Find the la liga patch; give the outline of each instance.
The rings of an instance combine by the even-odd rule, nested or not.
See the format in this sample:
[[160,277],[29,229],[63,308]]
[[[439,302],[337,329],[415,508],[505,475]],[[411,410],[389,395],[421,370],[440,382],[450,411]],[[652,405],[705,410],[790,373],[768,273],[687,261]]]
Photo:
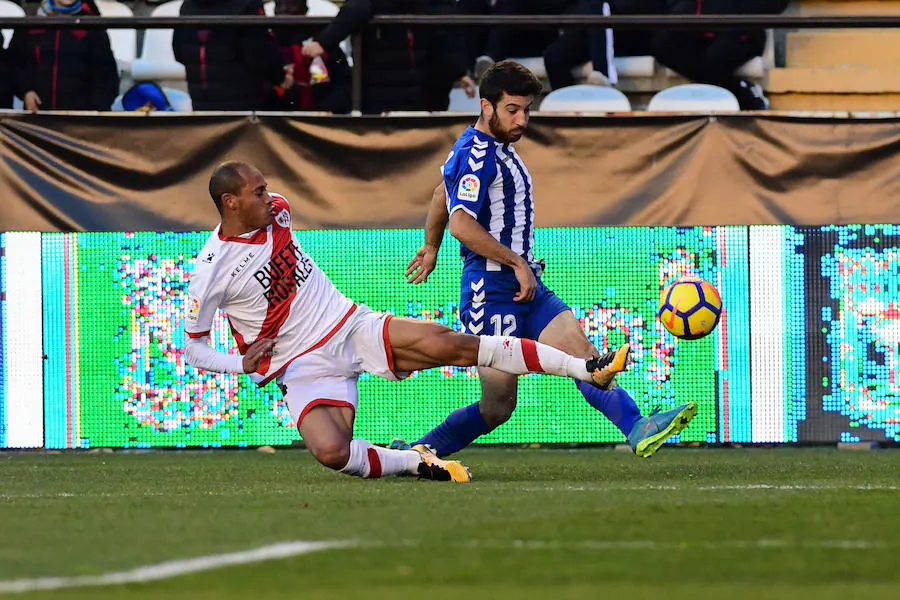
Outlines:
[[192,294],[188,294],[188,309],[186,318],[190,321],[194,322],[198,321],[200,312],[200,299]]
[[457,192],[457,196],[460,200],[467,201],[477,201],[479,195],[480,185],[480,180],[477,176],[470,174],[465,174],[460,181]]

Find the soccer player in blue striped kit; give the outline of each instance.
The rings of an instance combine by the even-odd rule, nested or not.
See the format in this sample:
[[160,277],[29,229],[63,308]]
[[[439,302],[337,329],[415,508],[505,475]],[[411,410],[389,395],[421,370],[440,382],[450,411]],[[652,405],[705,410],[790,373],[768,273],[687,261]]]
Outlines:
[[[527,126],[534,97],[541,91],[541,83],[528,69],[513,61],[500,61],[485,74],[480,84],[481,114],[474,127],[469,127],[456,143],[442,168],[443,182],[436,188],[426,223],[426,241],[409,264],[407,274],[411,283],[423,283],[433,270],[445,228],[449,222],[450,233],[460,241],[464,264],[461,286],[460,317],[467,332],[478,335],[529,337],[583,359],[601,356],[585,334],[569,307],[539,280],[544,266],[534,259],[534,209],[531,176],[512,144],[521,138]],[[612,421],[620,429],[637,456],[650,457],[666,440],[684,429],[698,411],[694,402],[643,417],[629,393],[617,386],[614,375],[601,387],[578,381],[576,386],[588,403]],[[439,456],[451,455],[508,420],[516,406],[517,376],[480,366],[481,400],[451,413],[446,420],[416,443],[430,445]],[[604,354],[601,360],[613,374],[627,369],[630,350],[628,344]],[[404,440],[394,440],[393,447],[406,447]]]

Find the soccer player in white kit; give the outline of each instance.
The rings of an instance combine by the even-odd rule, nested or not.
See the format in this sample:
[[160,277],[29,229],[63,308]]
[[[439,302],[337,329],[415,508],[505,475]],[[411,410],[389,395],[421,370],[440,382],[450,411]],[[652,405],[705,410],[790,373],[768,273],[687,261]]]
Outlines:
[[[395,474],[409,474],[428,479],[468,482],[471,474],[460,462],[441,460],[425,445],[406,451],[377,447],[363,439],[353,439],[353,423],[358,403],[357,379],[365,371],[390,380],[400,380],[414,371],[441,366],[485,366],[512,373],[543,372],[606,385],[613,376],[608,358],[581,359],[535,341],[503,336],[477,336],[458,333],[438,323],[379,314],[345,297],[302,249],[292,234],[290,205],[282,195],[268,193],[266,179],[256,168],[241,162],[227,162],[214,169],[208,188],[222,220],[200,253],[189,285],[185,319],[187,361],[194,367],[211,371],[245,373],[261,387],[274,379],[281,388],[293,419],[310,452],[321,464],[350,475],[372,478]],[[220,307],[226,314],[241,356],[219,352],[207,344],[214,315]]]

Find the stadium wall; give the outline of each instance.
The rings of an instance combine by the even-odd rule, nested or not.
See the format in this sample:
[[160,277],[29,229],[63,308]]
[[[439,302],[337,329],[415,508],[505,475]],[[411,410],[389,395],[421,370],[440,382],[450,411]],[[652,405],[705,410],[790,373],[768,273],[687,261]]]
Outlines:
[[[607,119],[538,118],[522,150],[537,182],[539,226],[536,247],[549,266],[544,280],[571,305],[592,341],[603,347],[629,341],[635,349],[635,368],[620,380],[644,410],[694,399],[702,406],[696,422],[675,441],[715,443],[900,442],[897,375],[900,371],[900,229],[896,222],[896,121],[768,117],[662,117]],[[0,447],[30,448],[237,446],[292,443],[298,435],[274,385],[258,391],[244,376],[200,374],[184,363],[181,310],[188,274],[216,216],[205,190],[209,169],[228,157],[253,161],[269,175],[272,189],[286,192],[294,204],[298,239],[342,290],[357,301],[404,316],[435,319],[457,329],[460,267],[456,240],[446,238],[438,268],[425,286],[408,286],[402,271],[422,239],[421,226],[440,163],[468,118],[340,120],[278,117],[41,117],[1,120],[3,162],[0,249]],[[413,439],[479,395],[474,370],[448,368],[425,372],[398,384],[363,375],[357,433],[379,444],[399,435]],[[481,440],[488,443],[622,442],[621,433],[584,403],[571,382],[533,374],[522,378],[519,407],[509,423]],[[678,341],[654,318],[660,290],[683,273],[706,277],[720,289],[727,309],[715,334],[698,341]],[[221,314],[213,331],[217,347],[235,351]]]

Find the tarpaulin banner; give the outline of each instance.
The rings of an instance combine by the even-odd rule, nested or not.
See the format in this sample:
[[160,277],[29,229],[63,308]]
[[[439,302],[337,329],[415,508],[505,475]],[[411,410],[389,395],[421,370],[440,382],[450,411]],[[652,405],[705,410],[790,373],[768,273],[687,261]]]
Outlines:
[[[103,231],[194,231],[211,229],[219,219],[207,191],[209,173],[220,162],[231,159],[253,163],[267,176],[271,188],[290,197],[296,229],[421,228],[443,163],[456,139],[475,118],[468,116],[430,116],[370,118],[269,115],[14,115],[1,118],[0,229],[52,232]],[[900,119],[815,118],[779,115],[648,115],[598,118],[536,116],[517,148],[534,177],[537,226],[648,225],[678,226],[779,224],[806,225],[897,222],[900,206]]]

